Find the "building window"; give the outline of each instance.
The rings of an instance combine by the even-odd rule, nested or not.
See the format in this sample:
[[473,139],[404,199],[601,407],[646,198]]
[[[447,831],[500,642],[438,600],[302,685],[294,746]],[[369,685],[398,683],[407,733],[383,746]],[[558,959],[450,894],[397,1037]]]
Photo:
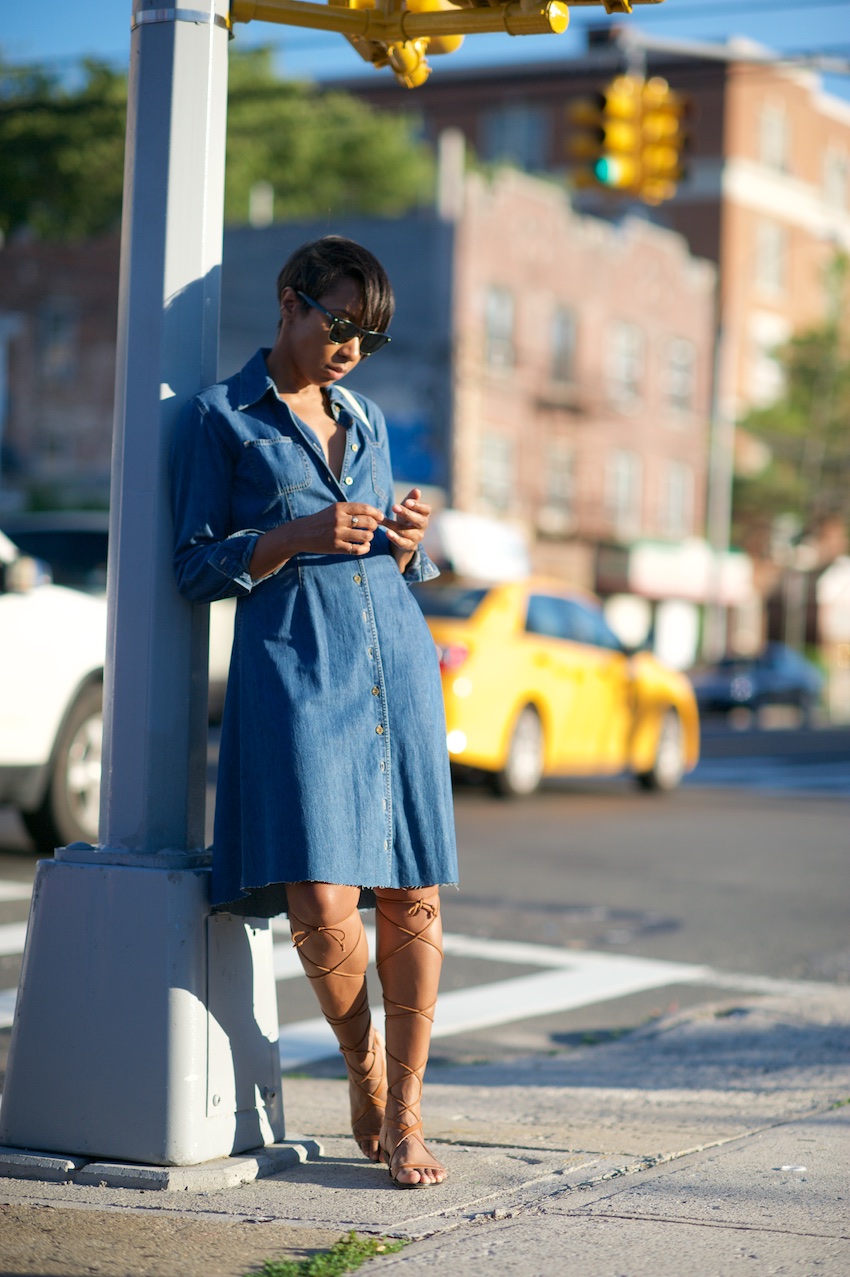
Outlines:
[[550,113],[544,109],[520,102],[502,106],[486,112],[482,120],[480,139],[482,158],[487,161],[509,163],[528,171],[541,171],[549,168],[550,132]]
[[491,510],[498,513],[504,513],[510,509],[513,486],[513,448],[511,442],[502,436],[494,435],[485,435],[481,441],[479,460],[479,495]]
[[562,307],[556,307],[552,323],[552,362],[551,375],[554,382],[562,384],[571,384],[575,377],[575,358],[577,325],[575,311]]
[[40,357],[42,374],[48,382],[68,382],[76,376],[78,361],[78,317],[75,303],[72,299],[54,298],[47,300],[40,313]]
[[776,104],[764,104],[759,119],[759,159],[762,164],[776,171],[785,173],[789,171],[790,134],[787,117],[783,108]]
[[694,405],[696,357],[696,350],[694,344],[687,340],[678,338],[670,341],[667,348],[666,377],[666,397],[669,404],[676,412],[684,414],[692,412]]
[[485,357],[488,364],[495,368],[509,368],[513,366],[515,358],[514,343],[514,300],[511,291],[501,287],[492,287],[487,290],[485,319],[486,331],[486,344]]
[[641,530],[642,482],[641,460],[636,454],[625,450],[616,450],[610,454],[607,467],[606,486],[606,502],[609,514],[616,536],[621,540],[631,540],[638,536]]
[[829,208],[838,212],[846,212],[848,204],[848,187],[850,176],[850,161],[847,154],[830,148],[824,156],[823,175],[824,201]]
[[693,505],[694,479],[692,469],[685,464],[677,461],[670,461],[667,465],[664,488],[661,505],[661,525],[666,535],[672,538],[682,538],[690,535],[693,525]]
[[779,350],[788,340],[791,334],[789,323],[784,317],[766,312],[754,312],[750,317],[748,326],[749,346],[747,389],[749,402],[756,407],[764,407],[776,401],[783,394],[785,386],[783,370],[776,356]]
[[606,356],[606,376],[610,400],[622,410],[631,410],[639,403],[644,371],[644,335],[637,325],[627,322],[617,321],[610,325]]
[[545,485],[542,504],[538,516],[538,530],[542,536],[560,537],[569,532],[574,522],[575,510],[574,454],[572,448],[564,441],[553,441],[546,450],[544,463],[545,473]]
[[763,220],[757,223],[754,261],[755,283],[761,292],[772,295],[780,294],[785,291],[787,271],[787,233],[785,227],[775,222]]

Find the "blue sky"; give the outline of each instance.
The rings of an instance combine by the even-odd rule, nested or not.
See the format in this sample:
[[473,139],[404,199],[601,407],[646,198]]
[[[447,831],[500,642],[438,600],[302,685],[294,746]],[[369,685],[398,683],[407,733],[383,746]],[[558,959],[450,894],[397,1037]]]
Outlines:
[[[850,61],[850,0],[711,0],[667,0],[660,6],[636,6],[633,16],[616,20],[635,24],[649,34],[676,40],[723,41],[734,35],[748,36],[784,53],[825,54]],[[66,0],[40,0],[14,4],[7,0],[0,28],[0,49],[8,61],[49,61],[60,67],[90,53],[120,65],[127,62],[131,0],[89,0],[72,5]],[[381,74],[365,65],[341,36],[258,23],[236,27],[239,45],[271,44],[276,48],[279,72],[293,77],[313,79]],[[570,30],[562,36],[516,38],[497,36],[468,37],[460,51],[445,60],[433,59],[433,74],[438,76],[441,66],[456,68],[578,57],[584,47],[586,25],[608,21],[601,6],[572,9]],[[850,75],[828,76],[825,87],[850,100]]]

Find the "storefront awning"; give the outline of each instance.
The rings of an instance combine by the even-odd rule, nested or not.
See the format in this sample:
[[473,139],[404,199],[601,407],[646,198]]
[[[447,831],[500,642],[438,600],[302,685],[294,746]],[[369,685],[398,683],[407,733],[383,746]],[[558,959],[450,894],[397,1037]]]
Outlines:
[[627,573],[629,591],[653,599],[678,599],[701,603],[718,602],[728,607],[745,603],[753,595],[753,572],[751,559],[746,554],[732,551],[718,555],[704,539],[690,538],[680,543],[637,542],[630,548]]

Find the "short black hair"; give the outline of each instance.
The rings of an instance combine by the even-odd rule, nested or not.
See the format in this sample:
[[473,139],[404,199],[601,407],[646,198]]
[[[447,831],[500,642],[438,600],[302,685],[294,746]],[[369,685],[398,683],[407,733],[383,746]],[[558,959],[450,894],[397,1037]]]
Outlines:
[[363,327],[382,331],[386,329],[394,313],[395,299],[389,279],[382,265],[371,252],[353,241],[342,236],[329,235],[303,245],[293,252],[280,271],[277,281],[278,301],[287,286],[318,301],[344,279],[354,279],[360,286],[364,302],[360,321]]

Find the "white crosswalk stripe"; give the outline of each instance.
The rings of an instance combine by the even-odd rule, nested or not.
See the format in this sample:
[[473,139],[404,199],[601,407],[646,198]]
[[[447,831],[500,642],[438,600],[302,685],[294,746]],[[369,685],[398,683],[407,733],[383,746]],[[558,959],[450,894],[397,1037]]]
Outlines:
[[[572,950],[538,944],[489,939],[449,933],[443,936],[444,953],[455,957],[542,968],[537,972],[447,992],[439,998],[433,1036],[446,1037],[536,1017],[556,1014],[640,992],[680,984],[699,984],[756,993],[806,997],[830,987],[820,982],[791,981],[720,971],[710,967],[603,952]],[[321,1016],[285,1025],[278,1038],[282,1068],[297,1068],[333,1055],[338,1048],[330,1028]],[[288,926],[283,919],[272,922],[274,975],[278,982],[303,976],[300,960],[288,937]],[[13,955],[23,951],[26,923],[0,925],[0,955]],[[0,990],[0,1028],[10,1026],[13,1020],[16,990]],[[375,928],[366,927],[369,949],[374,954]]]
[[10,956],[22,953],[25,939],[27,924],[22,922],[10,924],[0,925],[0,956]]
[[5,880],[0,880],[0,901],[6,901],[29,900],[31,893],[31,888],[28,884]]
[[[817,982],[789,981],[760,976],[723,972],[708,967],[587,951],[556,951],[557,962],[542,956],[539,965],[553,965],[555,970],[444,993],[438,1001],[433,1033],[436,1039],[532,1018],[560,1013],[640,992],[678,984],[699,984],[753,993],[809,997],[831,986]],[[338,1048],[330,1028],[321,1016],[283,1026],[279,1039],[282,1068],[296,1069],[334,1054]],[[527,951],[540,948],[546,954],[547,946],[522,945],[508,946],[503,942],[493,942],[492,960],[510,961],[503,950],[512,947],[523,956],[512,959],[526,965],[532,961]],[[456,942],[461,949],[469,937],[444,936],[448,953]],[[483,957],[486,941],[476,940],[477,956]]]

